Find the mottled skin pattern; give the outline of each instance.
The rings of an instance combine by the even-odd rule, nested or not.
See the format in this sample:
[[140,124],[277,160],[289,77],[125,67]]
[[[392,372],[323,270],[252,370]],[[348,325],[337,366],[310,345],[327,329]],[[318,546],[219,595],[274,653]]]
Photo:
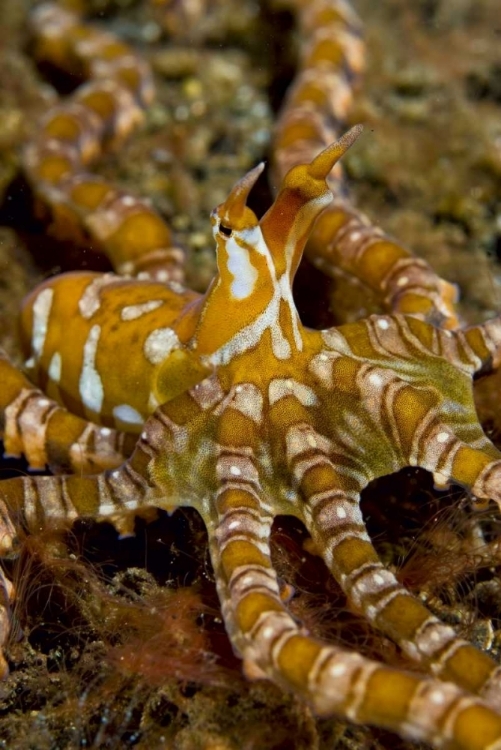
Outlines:
[[[84,89],[76,108],[50,113],[41,139],[26,150],[26,171],[62,229],[80,220],[101,238],[115,264],[140,279],[74,273],[44,282],[28,299],[22,315],[30,372],[45,393],[37,390],[3,358],[0,364],[6,386],[0,404],[8,453],[24,452],[32,466],[78,469],[83,447],[86,471],[107,469],[101,473],[19,478],[2,482],[0,489],[0,547],[5,556],[14,552],[19,533],[66,525],[78,517],[107,518],[126,531],[134,512],[146,507],[194,506],[208,528],[212,560],[226,629],[249,677],[266,677],[305,698],[320,715],[336,714],[359,723],[373,723],[434,745],[473,750],[501,748],[501,669],[432,615],[382,564],[368,536],[359,506],[360,492],[370,481],[410,465],[430,470],[441,487],[457,482],[479,499],[501,501],[501,455],[483,433],[473,405],[472,375],[498,365],[501,354],[501,320],[454,332],[401,312],[406,305],[423,318],[451,323],[449,288],[407,252],[389,244],[367,226],[347,209],[339,195],[327,215],[337,228],[348,223],[348,267],[364,261],[367,275],[392,301],[397,312],[318,332],[302,326],[292,297],[292,282],[315,221],[332,201],[331,169],[360,133],[359,126],[311,158],[300,120],[305,107],[294,107],[295,146],[304,157],[284,174],[275,203],[259,221],[245,203],[263,168],[261,164],[244,177],[211,216],[219,270],[204,296],[183,288],[177,282],[180,260],[164,232],[147,234],[146,265],[139,250],[142,229],[159,226],[157,217],[137,200],[130,200],[83,172],[92,141],[118,129],[120,106],[130,113],[131,102],[115,82],[105,90]],[[270,557],[269,538],[273,517],[279,514],[294,515],[305,524],[318,551],[352,603],[375,626],[394,639],[423,672],[410,674],[316,640],[290,615]],[[120,72],[132,63],[128,52],[108,39],[88,40],[86,27],[77,27],[89,50],[111,50]],[[130,459],[120,462],[128,444],[120,431],[141,432]],[[141,96],[143,78],[126,75],[126,86]],[[365,254],[377,245],[382,278]],[[345,3],[319,4],[336,14],[346,12]],[[67,35],[77,22],[61,16]],[[279,155],[287,148],[287,138],[276,147]],[[73,323],[71,340],[65,327],[68,318]],[[8,618],[0,620],[6,636]]]

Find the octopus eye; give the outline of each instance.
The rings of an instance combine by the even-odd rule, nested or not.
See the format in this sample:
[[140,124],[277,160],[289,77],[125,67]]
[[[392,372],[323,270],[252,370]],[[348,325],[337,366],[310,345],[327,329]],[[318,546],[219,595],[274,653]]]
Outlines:
[[220,224],[219,227],[219,232],[228,238],[232,236],[233,232],[233,229],[222,224]]

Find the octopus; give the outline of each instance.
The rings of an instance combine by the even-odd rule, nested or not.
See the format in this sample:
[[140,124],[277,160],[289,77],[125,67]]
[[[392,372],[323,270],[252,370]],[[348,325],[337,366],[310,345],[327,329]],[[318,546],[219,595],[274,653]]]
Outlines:
[[[90,519],[110,522],[123,537],[134,533],[136,517],[150,518],[153,509],[194,508],[204,522],[224,627],[248,680],[267,680],[297,697],[317,715],[381,727],[409,739],[462,750],[501,749],[501,669],[493,658],[468,642],[405,587],[374,546],[360,506],[361,495],[371,482],[411,466],[429,471],[437,488],[462,487],[478,506],[501,502],[501,454],[480,426],[473,398],[473,378],[496,369],[501,362],[501,317],[471,326],[459,325],[455,287],[362,215],[347,197],[339,161],[362,135],[359,124],[341,134],[365,60],[360,23],[350,4],[341,0],[291,1],[302,43],[297,73],[278,115],[272,149],[273,202],[260,219],[247,203],[265,168],[262,162],[243,175],[210,216],[217,261],[216,273],[204,293],[185,285],[185,256],[163,218],[151,205],[87,171],[104,148],[119,148],[155,96],[151,71],[140,55],[115,37],[55,4],[40,5],[33,14],[36,58],[89,79],[66,100],[50,109],[22,153],[23,171],[34,195],[35,209],[58,239],[100,247],[114,272],[76,271],[46,279],[27,296],[21,312],[21,341],[27,358],[23,372],[2,355],[0,413],[6,455],[24,456],[31,470],[52,470],[50,475],[29,474],[1,481],[0,490],[0,550],[5,559],[17,556],[23,539]],[[277,572],[271,553],[272,524],[278,515],[295,517],[309,533],[308,548],[321,558],[355,612],[397,645],[410,667],[392,665],[314,636],[293,612],[294,589]],[[304,254],[328,278],[341,271],[352,275],[380,299],[383,312],[319,330],[304,325],[298,312],[292,285]],[[9,633],[15,588],[4,573],[0,633],[4,646]],[[182,7],[181,26],[199,16],[199,4]],[[169,28],[177,7],[167,2]],[[8,675],[8,648],[1,667]]]

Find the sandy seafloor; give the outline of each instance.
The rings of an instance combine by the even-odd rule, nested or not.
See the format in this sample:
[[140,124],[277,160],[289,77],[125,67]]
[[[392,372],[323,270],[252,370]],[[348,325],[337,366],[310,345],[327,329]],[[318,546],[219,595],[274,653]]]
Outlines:
[[[120,541],[110,525],[81,522],[66,536],[47,536],[27,544],[19,563],[8,566],[16,578],[15,634],[8,651],[11,675],[0,687],[0,749],[173,748],[177,750],[310,750],[411,747],[388,733],[315,718],[300,701],[263,682],[245,682],[222,629],[202,525],[196,513],[180,512],[138,525],[135,539]],[[350,121],[366,123],[366,132],[345,160],[354,198],[374,220],[428,260],[441,276],[460,285],[462,317],[474,323],[500,310],[501,207],[501,25],[498,0],[383,0],[354,2],[366,26],[367,72]],[[149,196],[171,223],[187,252],[189,284],[203,290],[215,268],[207,213],[226,195],[234,181],[266,154],[275,105],[294,62],[294,43],[287,17],[271,14],[265,3],[217,1],[200,30],[199,47],[167,39],[146,3],[108,3],[102,23],[141,47],[155,70],[159,95],[140,130],[121,151],[100,162],[98,171],[135,192]],[[461,492],[437,493],[428,475],[411,470],[379,483],[363,498],[368,525],[384,558],[433,610],[495,656],[501,657],[499,556],[492,544],[501,531],[497,511],[489,508],[472,527],[469,503]],[[58,98],[53,85],[41,76],[30,55],[26,25],[30,1],[0,0],[0,334],[4,346],[20,362],[15,321],[21,298],[39,280],[62,269],[105,267],[92,253],[56,245],[32,217],[27,189],[18,175],[19,149],[36,127],[37,118]],[[320,562],[303,550],[304,530],[283,518],[276,523],[274,554],[279,573],[294,584],[293,610],[315,633],[401,665],[403,659],[385,639],[373,636],[346,604]],[[329,289],[307,268],[297,296],[308,320],[348,320],[375,308],[363,290],[342,279]],[[492,439],[501,441],[500,378],[490,377],[477,386],[480,416]],[[472,539],[479,528],[490,548],[490,556],[473,553]],[[264,185],[256,197],[256,208],[264,211],[271,198]],[[4,464],[3,477],[25,470],[22,464]]]

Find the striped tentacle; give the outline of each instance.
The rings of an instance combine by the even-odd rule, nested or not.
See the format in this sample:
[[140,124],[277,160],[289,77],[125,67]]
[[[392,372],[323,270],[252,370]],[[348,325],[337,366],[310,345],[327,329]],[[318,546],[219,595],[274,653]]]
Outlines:
[[476,326],[472,326],[457,332],[456,337],[458,344],[469,358],[474,368],[475,373],[485,373],[497,369],[501,363],[501,316],[496,317]]
[[[39,533],[47,528],[60,528],[81,517],[110,520],[123,534],[133,531],[133,514],[147,507],[173,509],[176,500],[180,499],[181,488],[189,487],[191,478],[187,473],[179,478],[171,474],[170,459],[186,461],[186,467],[192,464],[187,451],[188,424],[216,404],[223,396],[218,384],[209,378],[170,403],[162,406],[148,419],[130,457],[117,468],[94,475],[25,476],[4,480],[0,485],[0,557],[15,554],[18,544],[18,536],[22,533]],[[184,504],[190,504],[190,497]]]
[[446,746],[465,750],[501,748],[501,717],[479,700],[467,695],[457,687],[386,667],[336,647],[326,645],[310,637],[293,619],[282,601],[279,584],[270,559],[269,539],[273,510],[263,491],[253,447],[256,437],[256,429],[250,423],[250,439],[241,444],[241,428],[228,413],[228,425],[222,425],[216,469],[219,485],[211,514],[207,519],[212,556],[224,618],[234,646],[243,658],[249,676],[266,676],[282,686],[303,696],[320,715],[335,714],[351,721],[378,725],[412,738],[427,741],[437,747]]
[[280,404],[280,421],[284,426],[282,451],[286,456],[289,470],[304,501],[301,510],[305,523],[326,563],[352,603],[366,616],[369,621],[398,643],[408,656],[442,679],[452,681],[471,692],[486,692],[494,706],[501,707],[501,672],[495,662],[458,637],[452,629],[433,616],[419,600],[410,594],[384,566],[370,540],[360,508],[360,493],[372,477],[363,468],[363,457],[358,460],[353,446],[343,445],[338,449],[308,423],[303,407],[290,395]]
[[[495,661],[458,636],[453,629],[431,614],[427,608],[400,583],[392,572],[386,569],[369,539],[359,504],[359,495],[353,490],[339,489],[339,467],[325,455],[321,464],[317,454],[315,462],[310,450],[309,463],[316,465],[303,480],[305,506],[304,515],[306,525],[331,572],[342,587],[351,603],[376,627],[394,640],[411,659],[442,680],[453,682],[469,692],[481,694],[495,709],[501,709],[501,670]],[[330,473],[333,480],[329,488],[327,479]]]
[[154,94],[151,72],[148,65],[137,53],[108,33],[81,22],[77,15],[47,2],[34,12],[32,23],[35,38],[35,53],[38,59],[88,79],[67,102],[50,110],[45,117],[34,140],[26,147],[23,158],[25,172],[41,205],[49,210],[52,232],[60,238],[89,243],[89,238],[108,256],[116,272],[163,280],[183,281],[183,253],[173,245],[170,227],[147,202],[115,188],[102,179],[87,173],[86,168],[100,153],[104,147],[118,147],[143,117],[143,108],[152,101]]
[[[459,484],[470,490],[477,498],[501,502],[501,455],[482,431],[477,418],[469,381],[473,374],[496,365],[499,358],[501,338],[501,327],[498,319],[461,331],[441,331],[418,320],[401,316],[383,317],[377,316],[361,323],[368,329],[373,326],[378,329],[377,345],[380,353],[399,354],[403,357],[419,356],[426,368],[427,384],[422,374],[414,386],[411,378],[405,376],[405,367],[395,362],[393,373],[379,375],[379,382],[373,381],[371,399],[366,401],[375,418],[385,415],[392,428],[394,443],[400,449],[404,465],[420,466],[432,472],[438,485],[447,486],[450,482]],[[455,370],[449,374],[444,366],[451,362]]]
[[[269,418],[281,422],[283,438],[276,451],[286,456],[288,473],[304,502],[293,510],[301,515],[327,565],[351,601],[367,618],[370,622],[398,643],[408,656],[441,679],[454,681],[466,690],[486,694],[494,706],[501,707],[501,673],[494,661],[457,636],[454,631],[432,615],[420,601],[409,593],[390,571],[386,570],[369,538],[359,505],[361,492],[375,474],[365,463],[365,455],[358,455],[358,446],[353,441],[343,444],[341,434],[332,442],[313,427],[304,406],[291,391],[277,401],[271,402]],[[358,369],[370,376],[359,364]]]
[[[121,534],[132,534],[134,529],[134,514],[145,505],[161,505],[160,498],[157,504],[152,498],[157,496],[157,490],[149,479],[147,468],[150,460],[149,449],[143,450],[140,440],[133,457],[119,468],[92,476],[81,476],[69,475],[38,477],[26,476],[5,480],[0,485],[0,557],[7,557],[17,554],[21,536],[25,533],[39,533],[47,528],[60,528],[70,524],[80,517],[90,517],[110,520]],[[2,650],[10,631],[11,621],[9,601],[12,594],[12,586],[0,568],[0,676],[6,676],[8,669]]]
[[[173,403],[157,410],[146,423],[131,457],[119,467],[93,476],[67,475],[40,477],[26,476],[5,480],[0,484],[0,558],[17,555],[20,538],[24,533],[38,533],[48,528],[61,528],[74,522],[77,518],[85,517],[110,520],[119,532],[126,535],[134,532],[134,516],[143,509],[158,507],[173,510],[182,490],[190,486],[189,466],[192,462],[186,450],[187,430],[185,424],[215,406],[223,396],[217,380],[208,379],[184,394]],[[12,588],[0,569],[0,674],[6,675],[7,669],[2,650],[8,636],[11,621],[9,604]],[[176,481],[167,468],[170,454],[185,461],[186,465],[180,481]],[[187,505],[192,500],[188,492]],[[85,424],[83,420],[76,421]]]
[[[364,66],[364,47],[361,35],[361,23],[351,6],[343,0],[315,0],[307,3],[296,0],[285,4],[296,10],[299,29],[303,41],[300,55],[299,68],[292,84],[288,90],[275,127],[273,168],[274,172],[274,184],[280,184],[285,174],[294,166],[311,162],[316,155],[339,136],[353,102],[355,88],[360,79]],[[342,168],[338,163],[329,176],[329,187],[337,199],[343,195]]]
[[[493,500],[501,506],[501,455],[485,436],[483,441],[479,440],[474,445],[463,442],[448,442],[444,448],[446,452],[443,461],[447,463],[451,479],[471,490],[477,499]],[[451,358],[455,355],[457,360],[467,360],[474,372],[488,372],[499,367],[501,359],[501,318],[497,317],[483,323],[454,333],[457,352],[452,351]]]
[[134,437],[113,429],[102,427],[75,416],[33,386],[30,382],[9,360],[6,354],[0,350],[0,380],[2,387],[0,394],[0,426],[6,455],[12,457],[24,455],[31,469],[37,470],[44,469],[48,466],[55,472],[70,471],[77,473],[94,473],[120,465],[127,456],[131,454],[135,443]]
[[[299,29],[304,40],[300,56],[299,71],[282,108],[276,129],[274,145],[274,157],[277,185],[292,165],[309,161],[332,140],[345,122],[353,100],[353,90],[363,68],[363,46],[360,36],[360,23],[349,5],[341,0],[316,0],[308,3],[296,2]],[[356,276],[379,296],[383,304],[392,311],[418,316],[448,328],[456,327],[458,321],[454,306],[458,292],[454,286],[438,277],[429,265],[384,233],[344,197],[341,168],[337,165],[328,182],[335,199],[318,220],[305,251],[313,263],[328,275],[335,275],[339,269]]]
[[[454,480],[471,487],[479,471],[483,471],[478,484],[490,477],[500,477],[499,453],[483,434],[477,421],[472,398],[453,392],[451,380],[444,407],[440,406],[439,394],[433,384],[433,367],[439,367],[438,376],[448,377],[446,359],[463,372],[463,379],[467,381],[489,356],[489,348],[476,331],[463,333],[438,330],[419,320],[402,316],[375,316],[358,324],[342,327],[344,347],[351,346],[351,354],[364,352],[364,358],[369,364],[350,359],[351,366],[344,366],[345,385],[364,402],[375,424],[382,421],[391,428],[393,446],[403,465],[418,465],[433,472],[437,483],[445,485]],[[375,625],[393,638],[411,658],[418,659],[442,679],[452,679],[470,691],[483,693],[496,706],[501,706],[501,672],[494,662],[455,636],[454,632],[435,618],[401,586],[392,574],[384,570],[366,534],[358,503],[360,487],[347,486],[347,467],[332,466],[332,457],[324,456],[323,474],[319,470],[320,462],[314,458],[322,443],[317,435],[309,435],[309,440],[297,441],[301,467],[314,468],[307,477],[312,485],[305,485],[307,523],[328,565],[351,599]],[[414,385],[406,365],[421,356],[429,378],[429,384],[423,384],[414,366],[418,379]],[[332,368],[331,377],[336,377],[339,388],[341,373],[338,360],[323,367]],[[390,370],[376,365],[391,355],[393,360]],[[330,548],[333,543],[341,548],[339,560]],[[460,372],[456,372],[455,389],[461,388]],[[334,344],[336,332],[332,332],[330,341]],[[350,481],[353,486],[355,475],[352,470]],[[383,466],[376,475],[386,474]],[[330,486],[325,486],[330,472]]]
[[390,344],[390,337],[395,338],[394,334],[386,333],[394,324],[398,330],[401,341],[407,343],[408,355],[418,356],[423,353],[446,359],[470,378],[476,374],[484,374],[498,368],[501,363],[501,315],[480,324],[453,331],[440,329],[405,316],[393,315],[388,317],[376,316],[368,320],[387,321],[387,323],[379,323],[384,347],[388,338],[388,354],[390,355],[395,346]]
[[131,533],[133,529],[133,513],[146,504],[161,505],[161,498],[155,485],[151,482],[147,471],[138,471],[138,466],[144,469],[144,455],[138,455],[138,447],[132,457],[118,468],[95,475],[80,476],[70,475],[48,476],[25,476],[4,480],[0,488],[0,556],[15,555],[21,533],[38,533],[49,528],[60,528],[72,523],[78,518],[85,517],[110,520],[121,533]]
[[[133,456],[119,467],[93,476],[80,474],[43,477],[24,476],[5,480],[0,485],[0,558],[17,554],[20,540],[25,533],[38,533],[47,528],[58,528],[73,523],[78,517],[108,518],[123,535],[134,532],[134,514],[144,506],[174,507],[174,503],[166,501],[166,486],[157,487],[152,479],[154,462],[161,456],[165,459],[171,434],[167,429],[169,425],[161,414],[151,417],[139,439],[105,428],[100,428],[71,415],[36,389],[4,358],[0,358],[0,377],[4,385],[2,396],[6,395],[7,403],[2,411],[5,415],[5,445],[9,452],[24,452],[32,465],[42,469],[46,463],[71,464],[72,469],[90,471],[96,467],[89,462],[93,457],[89,440],[95,442],[95,462],[113,464],[120,458],[116,448],[111,461],[108,454],[117,441],[129,450],[136,443]],[[8,668],[2,651],[11,628],[10,601],[13,587],[0,569],[0,677],[7,676]]]
[[492,333],[489,339],[476,328],[461,332],[442,330],[410,316],[373,316],[363,321],[323,332],[323,337],[328,348],[311,362],[310,369],[329,390],[357,393],[363,405],[365,416],[371,419],[374,431],[383,428],[387,454],[393,452],[397,464],[394,468],[386,461],[372,461],[375,477],[406,466],[420,466],[434,473],[437,484],[446,485],[458,477],[450,472],[455,451],[468,448],[471,452],[480,451],[484,461],[498,460],[500,454],[483,432],[477,418],[471,385],[473,373],[489,366],[496,355],[496,342]]
[[[477,419],[474,409],[469,419],[459,413],[448,419],[448,425],[435,432],[441,441],[441,449],[435,459],[440,465],[438,469],[446,482],[457,482],[472,492],[477,499],[493,500],[501,504],[501,454],[484,433]],[[497,317],[482,324],[453,332],[445,331],[435,333],[442,355],[455,366],[471,375],[478,373],[482,375],[498,368],[501,361],[501,318]]]

